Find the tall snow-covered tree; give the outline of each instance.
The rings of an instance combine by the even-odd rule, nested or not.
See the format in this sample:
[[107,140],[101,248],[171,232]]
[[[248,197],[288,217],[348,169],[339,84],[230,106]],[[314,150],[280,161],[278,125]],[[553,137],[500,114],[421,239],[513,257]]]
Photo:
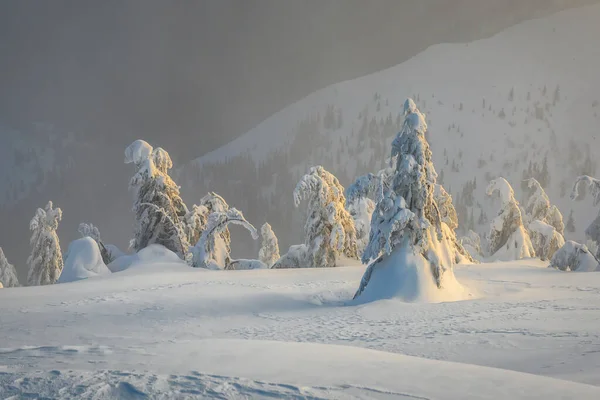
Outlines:
[[529,236],[524,227],[520,208],[518,203],[514,196],[514,192],[507,180],[501,177],[490,181],[486,192],[488,196],[492,196],[495,192],[499,193],[502,205],[497,215],[491,222],[488,237],[489,255],[498,259],[508,260],[535,257],[535,252]]
[[[386,270],[409,268],[406,261],[407,254],[416,255],[415,266],[418,274],[424,274],[425,279],[431,279],[436,288],[444,288],[445,279],[453,278],[452,270],[453,260],[447,255],[453,253],[444,230],[451,230],[442,221],[442,217],[434,196],[437,175],[432,162],[432,154],[425,137],[427,126],[424,115],[419,111],[412,99],[407,99],[404,105],[404,121],[400,131],[392,143],[391,164],[393,171],[390,175],[380,186],[381,193],[371,220],[370,240],[362,256],[363,263],[371,262],[364,275],[355,298],[363,294],[378,274],[385,280]],[[387,285],[402,287],[406,282],[388,282]],[[404,275],[400,271],[396,276]]]
[[[586,175],[577,177],[572,190],[571,197],[574,200],[579,197],[579,188],[582,183],[589,186],[589,192],[593,198],[594,207],[600,204],[600,180]],[[598,217],[589,225],[585,232],[587,237],[598,244],[600,244],[600,212]],[[600,259],[600,245],[597,250],[596,258]]]
[[172,166],[172,162],[167,152],[161,148],[155,149],[143,140],[135,140],[125,151],[125,162],[135,164],[136,172],[130,183],[130,189],[135,193],[134,210],[136,217],[136,223],[131,247],[137,252],[151,244],[160,244],[177,254],[180,258],[185,259],[189,246],[186,229],[183,221],[188,211],[179,194],[179,188],[168,175],[168,171]]
[[345,202],[344,190],[337,178],[320,166],[311,168],[308,174],[304,175],[298,183],[293,193],[295,206],[298,207],[303,198],[308,200],[307,218],[304,229],[305,233],[304,243],[308,252],[306,260],[310,263],[309,267],[335,267],[338,258],[341,254],[350,258],[358,258],[356,233],[353,219],[344,207]]
[[280,257],[278,242],[277,238],[271,227],[269,223],[265,223],[261,228],[262,245],[259,251],[259,260],[265,264],[269,269]]
[[19,285],[16,270],[14,266],[8,262],[7,258],[6,258],[2,248],[0,246],[0,285],[3,285],[4,288],[13,287],[18,287]]
[[78,230],[82,237],[89,237],[93,239],[98,245],[103,262],[107,265],[114,260],[112,256],[111,256],[110,252],[104,244],[101,238],[100,233],[97,227],[92,224],[84,223],[80,223]]
[[228,269],[231,260],[230,255],[230,250],[228,246],[223,246],[223,242],[219,240],[221,234],[227,227],[227,225],[231,223],[240,225],[246,228],[251,234],[254,240],[258,239],[258,234],[255,228],[246,220],[241,212],[234,208],[230,208],[225,212],[214,212],[209,215],[207,225],[196,245],[191,249],[193,257],[192,262],[193,267],[199,268],[218,269]]
[[28,271],[27,285],[32,286],[54,284],[59,278],[63,268],[63,259],[59,241],[56,231],[62,218],[62,212],[60,208],[53,208],[53,204],[50,200],[44,209],[38,208],[35,215],[30,223],[30,229],[33,233],[30,242],[32,248],[32,252],[28,259],[29,273]]

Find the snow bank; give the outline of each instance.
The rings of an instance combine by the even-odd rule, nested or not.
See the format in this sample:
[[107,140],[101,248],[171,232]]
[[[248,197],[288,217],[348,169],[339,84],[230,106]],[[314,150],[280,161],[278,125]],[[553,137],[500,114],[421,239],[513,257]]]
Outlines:
[[422,255],[413,253],[409,248],[402,245],[385,258],[380,258],[372,263],[368,268],[363,279],[368,278],[368,283],[357,296],[355,301],[359,303],[365,303],[383,299],[398,298],[407,302],[420,302],[433,303],[465,300],[470,298],[470,293],[456,280],[452,268],[444,271],[442,287],[438,288],[429,263]]
[[249,259],[238,259],[236,260],[232,260],[230,264],[224,269],[229,270],[244,270],[265,269],[270,268],[263,262],[259,260]]
[[148,265],[161,263],[168,264],[180,264],[187,265],[176,254],[163,246],[158,244],[153,244],[132,255],[124,255],[119,257],[108,265],[108,269],[113,272],[118,272],[140,265]]
[[111,272],[104,263],[97,243],[91,237],[85,237],[76,240],[70,243],[68,249],[63,269],[57,283],[67,283],[102,275],[110,274]]
[[565,271],[591,272],[600,271],[600,266],[598,261],[589,251],[585,245],[582,245],[573,241],[567,241],[554,255],[551,260],[550,267]]

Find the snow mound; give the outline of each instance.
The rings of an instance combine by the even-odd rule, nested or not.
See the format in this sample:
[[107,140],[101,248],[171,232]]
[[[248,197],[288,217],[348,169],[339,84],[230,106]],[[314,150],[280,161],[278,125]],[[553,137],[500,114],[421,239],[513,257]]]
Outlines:
[[415,302],[434,303],[466,300],[471,298],[471,294],[456,279],[451,269],[444,272],[442,288],[437,287],[435,278],[432,273],[430,264],[421,254],[415,254],[405,246],[401,246],[384,259],[380,258],[373,262],[368,268],[363,279],[367,278],[369,282],[358,295],[356,299],[357,303],[365,303],[383,299],[398,298],[407,302]]
[[68,249],[63,269],[57,283],[67,283],[102,275],[110,274],[111,272],[104,263],[97,243],[91,238],[86,236],[70,243]]
[[153,244],[132,255],[124,255],[119,257],[108,265],[108,269],[113,272],[117,272],[125,270],[129,268],[141,265],[162,264],[180,264],[187,265],[176,254],[163,246],[158,244]]
[[586,246],[572,241],[567,241],[553,256],[550,263],[550,267],[565,271],[591,272],[600,271],[600,266],[598,260],[591,254]]
[[265,269],[269,268],[265,263],[259,260],[251,259],[238,259],[236,260],[232,260],[230,264],[224,269],[229,270],[246,270]]

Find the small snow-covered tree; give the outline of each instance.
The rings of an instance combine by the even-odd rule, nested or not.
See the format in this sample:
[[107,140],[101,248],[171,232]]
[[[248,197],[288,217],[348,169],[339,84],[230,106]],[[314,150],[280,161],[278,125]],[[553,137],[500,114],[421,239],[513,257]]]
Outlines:
[[531,178],[526,181],[531,192],[525,208],[525,223],[528,224],[533,221],[538,220],[554,227],[555,230],[562,236],[564,232],[564,228],[563,217],[557,207],[551,204],[549,199],[541,184],[535,179],[535,178]]
[[308,252],[307,259],[311,267],[335,267],[337,259],[341,255],[351,258],[358,258],[356,239],[356,233],[353,219],[344,207],[345,201],[344,190],[337,178],[320,166],[311,168],[308,174],[304,175],[298,183],[294,191],[294,202],[297,208],[303,198],[308,200],[307,220],[305,224],[305,244]]
[[[590,191],[589,192],[593,197],[593,202],[594,206],[600,205],[600,180],[585,175],[583,176],[579,176],[575,181],[571,195],[571,199],[576,200],[579,196],[579,186],[583,183],[589,186]],[[589,225],[585,232],[587,237],[598,244],[600,244],[600,212],[598,217]],[[599,245],[596,258],[600,259],[600,247]]]
[[466,236],[464,236],[459,240],[464,249],[470,254],[473,259],[481,260],[483,256],[483,252],[481,246],[481,239],[479,235],[475,232],[473,230],[469,230]]
[[103,262],[107,265],[114,260],[112,256],[110,252],[106,247],[101,239],[99,231],[97,227],[92,224],[84,223],[80,223],[78,230],[82,237],[89,237],[93,239],[98,245]]
[[33,233],[30,242],[32,248],[32,252],[28,259],[29,273],[28,271],[27,285],[32,286],[54,284],[60,276],[63,266],[63,260],[58,237],[56,231],[62,218],[62,212],[60,208],[53,208],[53,204],[50,200],[44,209],[38,208],[35,215],[30,223],[30,229]]
[[152,244],[157,243],[176,253],[180,258],[185,259],[189,246],[186,230],[183,220],[188,211],[179,194],[179,188],[168,175],[168,171],[172,166],[172,162],[168,153],[162,148],[153,149],[148,143],[142,140],[135,140],[125,151],[125,162],[135,164],[136,172],[130,183],[130,188],[135,194],[134,211],[136,215],[136,222],[134,236],[131,246],[136,252]]
[[447,240],[454,246],[454,262],[458,263],[463,262],[474,262],[475,260],[467,250],[463,246],[457,237],[455,231],[458,227],[458,216],[455,208],[452,202],[452,198],[450,194],[446,192],[442,185],[436,184],[434,190],[434,199],[438,208],[442,223],[444,225],[443,230]]
[[254,240],[258,238],[257,230],[246,220],[241,212],[234,208],[231,208],[225,212],[214,212],[209,215],[207,225],[196,245],[191,249],[193,258],[192,259],[192,267],[214,269],[229,269],[230,260],[230,248],[224,246],[222,241],[217,240],[230,223],[237,224],[242,226],[249,230]]
[[375,203],[373,199],[377,192],[380,180],[379,176],[370,173],[356,178],[355,182],[346,189],[346,203],[345,207],[353,218],[356,232],[358,255],[362,255],[369,239],[371,217],[375,207]]
[[571,210],[566,224],[566,228],[567,232],[572,233],[574,233],[576,229],[575,227],[575,223],[573,214],[573,210]]
[[565,242],[563,236],[552,226],[544,222],[538,220],[534,220],[529,224],[528,228],[533,246],[536,253],[542,261],[551,259],[555,252],[563,246]]
[[[371,222],[371,229],[369,242],[362,256],[363,263],[371,262],[363,277],[355,298],[362,295],[376,275],[380,272],[383,280],[385,275],[385,266],[389,260],[395,260],[394,253],[399,257],[409,253],[417,255],[418,271],[425,266],[429,269],[429,275],[437,288],[443,288],[446,273],[452,270],[453,260],[444,255],[452,254],[447,238],[448,227],[444,228],[440,211],[434,197],[434,191],[437,176],[432,161],[432,154],[425,137],[427,126],[424,115],[419,111],[412,99],[407,99],[404,105],[404,120],[401,130],[392,143],[391,162],[394,171],[380,185],[380,195]],[[392,265],[387,268],[408,268],[401,258]],[[401,287],[404,282],[388,282],[391,286]]]
[[271,227],[269,223],[265,223],[261,228],[262,245],[259,251],[259,260],[265,264],[269,268],[280,258],[278,242],[277,238]]
[[501,177],[491,181],[488,186],[486,193],[491,197],[497,191],[500,195],[502,205],[500,210],[497,215],[491,222],[488,237],[489,252],[491,256],[505,260],[518,259],[530,257],[535,257],[535,252],[529,236],[524,227],[520,207],[514,196],[514,192],[507,180]]
[[553,256],[550,262],[550,267],[552,267],[564,271],[572,271],[591,272],[600,270],[600,264],[597,258],[590,252],[586,246],[572,241],[567,241]]
[[6,258],[2,248],[0,246],[0,285],[4,285],[4,288],[13,287],[18,287],[19,285],[16,270],[14,266],[8,262],[7,258]]

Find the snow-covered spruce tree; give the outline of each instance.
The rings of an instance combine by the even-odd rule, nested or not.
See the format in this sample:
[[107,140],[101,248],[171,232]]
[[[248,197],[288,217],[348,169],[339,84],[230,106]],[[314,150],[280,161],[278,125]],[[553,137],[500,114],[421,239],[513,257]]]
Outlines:
[[13,287],[18,287],[19,284],[15,267],[9,263],[1,247],[0,248],[0,285],[3,285],[4,288]]
[[535,257],[535,252],[529,236],[524,227],[520,207],[514,196],[514,192],[507,180],[501,177],[491,181],[488,186],[486,192],[488,196],[492,196],[495,192],[499,193],[502,204],[501,208],[496,217],[491,221],[488,239],[489,255],[497,259],[506,260],[513,260],[531,257]]
[[[584,175],[577,178],[574,184],[571,197],[574,200],[579,197],[579,185],[583,183],[589,186],[591,196],[593,196],[593,202],[594,206],[600,205],[600,180]],[[591,240],[600,245],[600,213],[598,216],[586,229],[585,234]],[[596,258],[600,259],[600,246],[598,246],[598,250],[596,256]]]
[[131,246],[136,252],[152,244],[160,244],[177,254],[180,258],[185,259],[189,246],[187,235],[183,220],[188,211],[179,194],[179,188],[168,175],[168,171],[172,166],[172,162],[167,152],[161,148],[154,149],[146,142],[142,140],[136,140],[125,150],[125,162],[135,164],[136,172],[130,182],[130,189],[135,193],[134,209],[136,220],[134,235]]
[[295,206],[298,207],[302,199],[308,199],[307,218],[304,229],[305,233],[304,243],[307,251],[306,260],[309,264],[308,267],[335,267],[339,256],[343,255],[350,258],[358,258],[354,221],[344,206],[345,202],[344,190],[337,178],[320,166],[311,168],[308,174],[304,175],[298,183],[293,193]]
[[30,286],[35,286],[53,284],[58,280],[63,268],[63,259],[58,237],[56,231],[62,218],[62,212],[60,208],[53,208],[53,204],[50,200],[44,209],[38,208],[35,215],[30,223],[30,229],[33,233],[30,242],[32,247],[32,251],[27,261],[29,268],[27,283]]
[[550,267],[552,267],[564,271],[570,271],[591,272],[600,270],[600,261],[590,252],[586,246],[572,241],[567,241],[553,256],[550,262]]
[[[411,98],[404,103],[404,120],[401,130],[393,141],[391,156],[393,172],[380,187],[381,193],[371,220],[370,240],[362,256],[363,264],[371,262],[363,277],[355,298],[362,296],[369,289],[375,297],[393,295],[405,289],[416,296],[418,290],[415,286],[407,289],[407,285],[427,285],[426,280],[439,289],[454,279],[452,272],[453,262],[452,247],[445,234],[442,219],[434,195],[437,175],[432,162],[432,154],[425,137],[427,126],[424,115],[418,110]],[[381,287],[391,288],[389,293],[381,293]],[[374,279],[382,284],[373,284],[373,290],[369,288]],[[388,283],[389,277],[394,280]],[[417,282],[413,282],[416,275]]]
[[373,199],[376,195],[380,180],[379,176],[371,173],[358,177],[353,184],[346,189],[346,202],[345,207],[352,217],[354,221],[356,234],[358,255],[361,256],[369,240],[370,226],[372,214],[375,208],[375,203]]
[[463,247],[473,258],[477,260],[481,260],[483,256],[483,252],[481,246],[481,239],[479,235],[475,232],[473,230],[469,230],[466,236],[463,236],[460,240],[460,242]]
[[196,245],[191,249],[192,253],[192,266],[197,268],[220,269],[227,269],[231,260],[229,247],[223,246],[223,242],[219,240],[221,234],[227,227],[230,223],[238,224],[249,230],[254,240],[258,239],[258,234],[255,228],[246,220],[241,212],[234,208],[231,208],[225,212],[214,212],[209,215],[207,225]]
[[280,258],[278,242],[277,238],[271,227],[269,223],[265,223],[261,228],[262,245],[259,251],[259,260],[265,264],[269,268]]
[[564,228],[563,217],[557,207],[551,204],[549,199],[541,184],[534,178],[531,178],[526,181],[531,193],[527,201],[525,209],[525,224],[527,225],[533,221],[538,220],[554,227],[554,228],[560,235],[564,235]]
[[539,220],[534,220],[528,224],[528,229],[534,249],[538,257],[543,261],[551,259],[554,254],[565,244],[564,237],[552,226]]
[[454,247],[454,263],[467,262],[475,262],[474,258],[471,255],[462,245],[456,235],[455,231],[458,227],[458,218],[456,210],[453,204],[451,195],[446,192],[442,185],[436,184],[434,188],[434,200],[436,203],[438,208],[442,223],[443,232],[447,239]]
[[92,224],[84,223],[80,223],[78,230],[82,237],[89,237],[93,239],[98,245],[103,262],[107,265],[114,260],[113,258],[101,239],[99,231],[97,227]]

